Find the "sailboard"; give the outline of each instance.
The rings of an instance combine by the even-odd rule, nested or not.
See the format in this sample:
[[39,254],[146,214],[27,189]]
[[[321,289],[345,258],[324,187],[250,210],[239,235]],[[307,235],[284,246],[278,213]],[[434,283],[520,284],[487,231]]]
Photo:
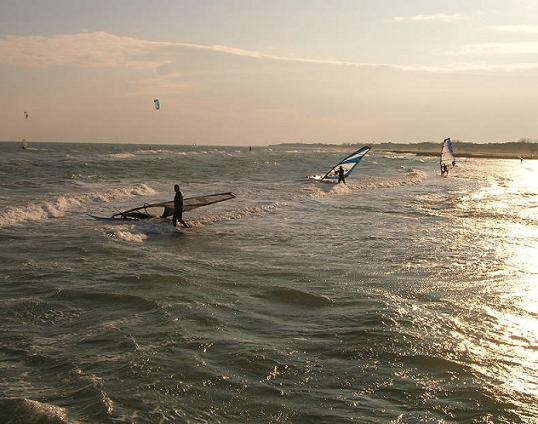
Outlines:
[[453,147],[452,142],[450,138],[446,138],[443,142],[440,158],[440,165],[442,170],[445,165],[447,170],[454,167],[456,163],[455,157],[453,151]]
[[[173,199],[172,201],[148,204],[117,213],[108,218],[93,216],[92,217],[97,219],[116,220],[138,220],[154,218],[165,218],[173,215],[175,210]],[[221,193],[185,198],[184,200],[183,211],[190,211],[194,209],[212,204],[230,200],[236,197],[235,193],[229,192]]]
[[339,179],[339,175],[338,172],[341,166],[344,171],[344,178],[347,178],[368,152],[372,148],[368,146],[364,146],[345,158],[339,162],[332,168],[323,176],[317,175],[308,177],[315,180],[319,182],[328,183],[337,183]]

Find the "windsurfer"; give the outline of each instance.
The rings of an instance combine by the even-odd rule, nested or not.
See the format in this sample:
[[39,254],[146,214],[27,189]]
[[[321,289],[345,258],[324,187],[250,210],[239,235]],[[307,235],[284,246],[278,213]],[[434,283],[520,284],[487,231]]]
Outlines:
[[336,172],[336,173],[338,176],[338,183],[342,182],[345,184],[346,184],[345,179],[345,172],[342,166],[340,166]]
[[442,177],[444,175],[448,175],[448,166],[445,164],[441,164],[441,173]]
[[176,193],[174,199],[174,213],[172,222],[175,228],[177,225],[178,220],[185,228],[189,228],[188,224],[182,219],[183,205],[183,195],[178,184],[174,185],[174,189]]

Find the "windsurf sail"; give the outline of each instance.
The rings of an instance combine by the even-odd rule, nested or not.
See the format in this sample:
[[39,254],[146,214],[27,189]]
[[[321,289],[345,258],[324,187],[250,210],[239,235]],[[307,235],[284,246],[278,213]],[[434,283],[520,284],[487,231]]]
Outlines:
[[364,146],[350,155],[345,158],[338,163],[318,181],[323,182],[337,182],[339,178],[338,171],[341,166],[344,171],[344,177],[346,178],[350,175],[353,170],[363,158],[372,147]]
[[450,138],[446,138],[443,142],[443,144],[440,159],[440,164],[442,168],[444,164],[448,167],[453,167],[456,163],[455,158],[453,153],[453,149],[452,142]]
[[[113,219],[129,219],[133,220],[155,218],[165,218],[174,215],[174,200],[170,201],[150,204],[148,204],[111,215]],[[183,211],[189,211],[194,209],[212,204],[230,200],[236,197],[235,193],[230,192],[185,198],[184,201]]]

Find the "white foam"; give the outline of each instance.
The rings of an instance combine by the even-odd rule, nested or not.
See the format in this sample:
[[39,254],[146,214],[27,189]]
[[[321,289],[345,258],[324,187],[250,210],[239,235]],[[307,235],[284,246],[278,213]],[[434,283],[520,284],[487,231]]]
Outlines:
[[169,154],[186,154],[186,152],[178,152],[166,149],[142,149],[136,151],[135,154],[144,155]]
[[102,191],[78,193],[74,193],[66,195],[60,195],[53,200],[30,204],[20,207],[11,207],[0,212],[0,228],[21,224],[30,221],[39,221],[50,218],[57,218],[62,216],[68,211],[85,203],[92,202],[108,202],[125,198],[155,194],[155,190],[144,184],[137,184],[133,186]]
[[356,191],[372,189],[389,188],[412,185],[416,185],[422,183],[426,176],[424,172],[413,168],[409,168],[404,175],[388,178],[363,177],[356,182],[347,181],[347,184],[337,184],[311,183],[304,189],[310,197],[318,198],[330,195],[341,195],[350,194]]
[[129,242],[142,243],[149,237],[145,234],[136,234],[124,229],[120,229],[115,231],[107,232],[107,236],[108,236],[114,239]]
[[58,406],[29,399],[19,398],[4,398],[0,400],[0,406],[4,412],[13,417],[7,422],[28,423],[28,424],[35,423],[47,422],[62,423],[69,423],[65,409]]
[[129,152],[122,152],[118,153],[112,153],[107,156],[118,159],[125,159],[135,157],[135,155]]
[[192,227],[203,227],[215,223],[225,221],[238,220],[250,215],[260,215],[268,213],[288,204],[281,202],[276,202],[271,204],[254,206],[226,211],[219,213],[193,219],[186,219],[187,223]]

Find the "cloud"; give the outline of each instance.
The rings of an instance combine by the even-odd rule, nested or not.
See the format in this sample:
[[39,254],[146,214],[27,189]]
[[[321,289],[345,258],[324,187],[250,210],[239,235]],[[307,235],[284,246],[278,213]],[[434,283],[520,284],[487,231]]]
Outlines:
[[489,30],[504,32],[521,33],[538,33],[538,25],[524,25],[521,24],[517,25],[506,25],[490,26],[485,28]]
[[486,43],[470,44],[464,45],[456,51],[451,52],[452,54],[461,55],[473,55],[477,56],[482,55],[527,55],[531,54],[533,55],[538,54],[538,42],[504,42],[500,43]]
[[33,67],[43,67],[59,65],[69,65],[85,67],[114,67],[123,66],[148,69],[155,68],[170,62],[170,58],[155,54],[159,48],[166,47],[169,43],[155,42],[128,37],[118,36],[104,32],[94,32],[94,33],[60,34],[48,37],[42,36],[9,36],[0,40],[0,63]]
[[[214,53],[254,59],[318,65],[339,66],[362,68],[382,68],[412,72],[431,72],[442,73],[480,71],[517,71],[537,69],[538,63],[522,63],[497,65],[465,63],[461,64],[448,64],[440,66],[423,66],[347,61],[341,60],[283,56],[217,44],[212,45],[176,42],[152,41],[116,35],[104,32],[61,34],[48,37],[42,36],[10,36],[0,39],[0,63],[27,67],[72,66],[93,68],[100,67],[125,67],[153,71],[164,65],[174,63],[178,56],[178,49],[192,49],[203,50]],[[517,51],[538,52],[537,43],[518,43],[500,43],[466,45],[456,54],[497,54]],[[178,74],[159,78],[163,86],[174,87],[179,90],[187,87],[179,81]]]
[[434,14],[426,15],[420,14],[412,16],[406,17],[397,16],[392,19],[393,22],[403,22],[407,21],[420,22],[436,22],[449,23],[465,19],[466,17],[465,15],[457,13],[453,14],[437,13],[439,14]]

